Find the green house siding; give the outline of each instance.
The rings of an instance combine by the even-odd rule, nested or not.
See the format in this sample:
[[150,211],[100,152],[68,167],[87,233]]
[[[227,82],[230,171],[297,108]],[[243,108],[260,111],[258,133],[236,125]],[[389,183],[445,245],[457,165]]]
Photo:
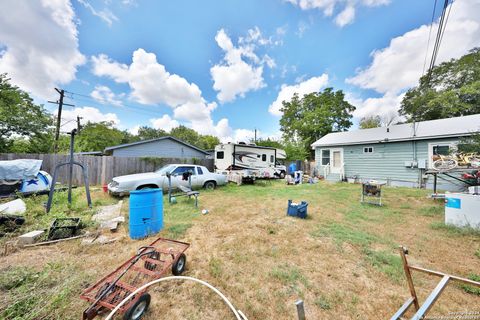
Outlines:
[[[368,180],[372,179],[386,182],[391,185],[415,187],[424,186],[428,188],[433,188],[433,177],[424,175],[425,169],[407,167],[405,162],[412,162],[415,158],[420,163],[425,161],[427,170],[429,169],[428,157],[429,143],[443,143],[447,142],[458,141],[458,139],[433,139],[431,140],[425,140],[385,143],[364,144],[359,145],[335,146],[331,148],[343,148],[344,176],[349,177],[356,176],[362,180]],[[446,180],[438,179],[438,188],[446,190],[458,190],[459,183],[451,179]],[[323,171],[321,161],[321,149],[330,149],[328,147],[317,147],[315,150],[315,157],[316,165],[321,175]],[[373,147],[373,153],[364,153],[364,147]]]

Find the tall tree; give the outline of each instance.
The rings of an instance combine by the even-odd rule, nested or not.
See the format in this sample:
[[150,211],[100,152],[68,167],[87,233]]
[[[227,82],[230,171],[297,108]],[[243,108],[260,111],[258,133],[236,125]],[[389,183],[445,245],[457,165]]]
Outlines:
[[300,100],[298,93],[294,95],[290,102],[283,101],[282,116],[280,120],[280,130],[282,131],[284,139],[289,142],[301,143],[305,151],[311,155],[313,154],[310,145],[315,141],[327,134],[334,131],[346,131],[352,124],[351,120],[352,116],[351,114],[356,108],[346,101],[344,94],[341,90],[335,91],[331,88],[327,88],[320,92],[316,92],[304,95]]
[[268,138],[266,139],[258,139],[256,143],[259,146],[271,147],[280,149],[284,149],[285,147],[285,146],[282,142],[272,139]]
[[218,145],[220,142],[219,138],[215,136],[211,135],[200,135],[199,139],[199,143],[198,147],[199,147],[205,150],[214,149],[216,145]]
[[13,143],[13,137],[28,139],[34,138],[46,133],[53,123],[53,117],[40,105],[34,104],[32,99],[28,94],[17,87],[11,84],[9,79],[6,74],[0,74],[0,152],[6,152]]
[[375,116],[371,115],[373,116],[367,116],[362,118],[359,123],[359,128],[362,129],[374,128],[381,127],[382,125],[382,121],[380,116],[376,115]]
[[75,151],[103,151],[106,147],[113,146],[121,144],[124,140],[125,136],[123,132],[115,128],[114,127],[112,122],[102,122],[96,123],[88,122],[82,129],[80,133],[76,139]]
[[474,48],[470,52],[459,59],[453,59],[437,66],[428,74],[421,77],[420,82],[418,86],[407,91],[407,92],[401,103],[400,114],[406,116],[409,121],[417,120],[415,121],[430,120],[461,116],[480,113],[480,48]]
[[146,126],[143,126],[139,128],[138,133],[137,135],[140,140],[146,140],[158,138],[168,135],[169,134],[165,131],[161,129],[157,129]]
[[200,144],[200,137],[198,133],[194,130],[183,125],[174,128],[170,131],[170,135],[175,137],[187,143],[191,144],[195,146],[199,146]]

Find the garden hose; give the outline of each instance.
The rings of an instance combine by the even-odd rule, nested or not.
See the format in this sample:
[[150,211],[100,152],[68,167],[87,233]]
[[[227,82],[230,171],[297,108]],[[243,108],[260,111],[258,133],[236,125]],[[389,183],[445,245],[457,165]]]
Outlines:
[[231,310],[234,314],[237,320],[248,320],[246,316],[239,310],[235,309],[233,305],[220,291],[208,283],[202,280],[197,279],[192,277],[184,276],[169,276],[152,281],[140,287],[134,291],[119,303],[110,313],[104,320],[111,320],[116,312],[127,302],[131,300],[136,294],[151,286],[151,285],[159,283],[164,281],[175,280],[188,280],[196,282],[201,284],[209,288],[219,295]]

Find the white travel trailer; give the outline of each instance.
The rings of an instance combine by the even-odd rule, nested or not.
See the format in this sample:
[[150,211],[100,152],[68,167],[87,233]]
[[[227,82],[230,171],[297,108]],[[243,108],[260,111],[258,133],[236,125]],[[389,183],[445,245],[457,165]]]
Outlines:
[[220,144],[215,147],[214,161],[215,169],[217,173],[227,174],[236,173],[241,175],[244,179],[267,178],[273,178],[284,177],[285,171],[285,167],[280,165],[277,169],[278,160],[286,158],[285,151],[276,148],[259,146],[253,144],[237,143],[239,144],[229,143],[225,144]]

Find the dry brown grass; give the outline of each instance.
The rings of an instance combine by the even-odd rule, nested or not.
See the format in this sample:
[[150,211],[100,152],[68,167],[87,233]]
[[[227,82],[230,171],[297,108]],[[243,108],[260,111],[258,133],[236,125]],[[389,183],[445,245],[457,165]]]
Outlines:
[[[453,234],[445,230],[432,228],[430,224],[442,221],[441,204],[425,198],[426,191],[400,188],[386,188],[386,206],[381,208],[359,204],[359,185],[321,183],[317,185],[285,186],[279,182],[264,186],[230,186],[211,192],[202,192],[200,199],[200,208],[195,210],[192,204],[182,201],[176,205],[166,205],[166,229],[180,225],[192,226],[184,233],[176,233],[182,240],[192,243],[187,253],[188,264],[186,274],[204,280],[215,286],[251,319],[292,319],[296,317],[294,302],[298,299],[305,300],[307,319],[388,319],[401,305],[409,295],[398,260],[397,245],[402,244],[410,248],[410,262],[430,268],[462,276],[480,272],[480,259],[474,254],[480,247],[480,238],[474,234]],[[137,241],[125,238],[119,242],[102,246],[83,247],[77,242],[70,242],[47,247],[19,251],[0,260],[0,271],[12,266],[31,266],[38,269],[53,261],[69,266],[75,273],[67,276],[74,278],[73,291],[66,298],[68,303],[64,309],[53,313],[51,319],[78,319],[86,304],[77,297],[83,287],[104,275],[133,254],[138,247],[151,242],[153,238]],[[203,287],[188,283],[166,283],[154,288],[151,308],[146,319],[234,319],[219,298]],[[458,286],[450,285],[430,314],[453,311],[478,309],[480,297],[463,292]],[[288,198],[309,201],[309,219],[303,220],[284,216]],[[421,275],[414,278],[422,302],[439,279]],[[2,301],[7,301],[8,292],[0,291]],[[199,210],[209,208],[209,215],[200,215]],[[170,231],[163,231],[159,236],[165,236]],[[63,288],[60,282],[54,288]],[[119,232],[127,233],[123,227]]]

